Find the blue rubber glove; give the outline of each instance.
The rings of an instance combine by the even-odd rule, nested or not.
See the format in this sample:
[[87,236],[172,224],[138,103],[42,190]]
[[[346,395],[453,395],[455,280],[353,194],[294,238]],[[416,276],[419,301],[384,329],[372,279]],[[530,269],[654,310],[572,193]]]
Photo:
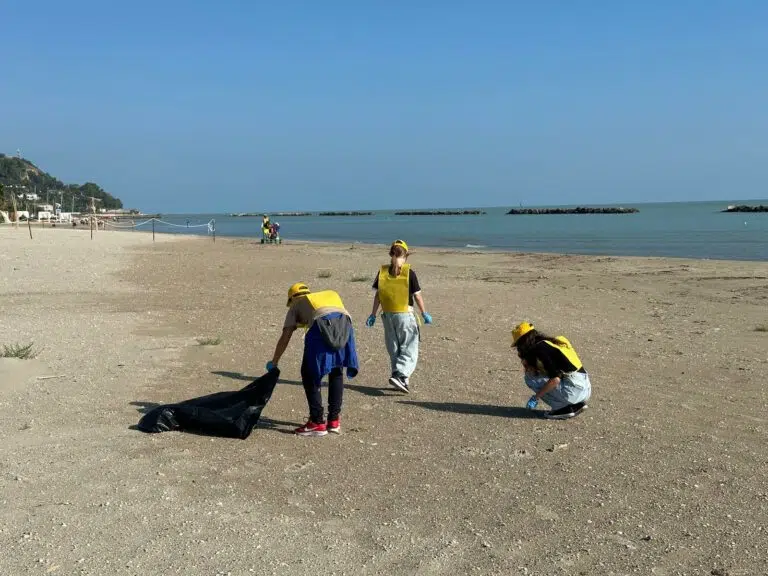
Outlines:
[[422,315],[423,321],[424,319],[425,324],[430,325],[432,324],[432,316],[427,312],[423,312]]
[[531,410],[535,409],[538,404],[538,400],[534,394],[528,401],[527,404],[527,408]]
[[266,369],[268,372],[273,370],[273,369],[277,367],[274,365],[272,361],[268,361],[266,364]]
[[372,315],[369,316],[366,321],[366,326],[369,327],[373,327],[375,324],[376,320],[376,316],[372,314]]

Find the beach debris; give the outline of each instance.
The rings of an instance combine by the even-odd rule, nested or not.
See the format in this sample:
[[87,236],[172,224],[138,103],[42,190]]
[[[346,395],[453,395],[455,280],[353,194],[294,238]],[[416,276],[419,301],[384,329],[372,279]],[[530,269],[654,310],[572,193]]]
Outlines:
[[45,380],[62,378],[66,376],[67,375],[46,375],[44,376],[39,376],[38,375],[37,380]]
[[550,448],[547,449],[548,452],[555,452],[555,451],[567,449],[568,445],[569,444],[565,443],[563,444],[558,444],[554,445]]

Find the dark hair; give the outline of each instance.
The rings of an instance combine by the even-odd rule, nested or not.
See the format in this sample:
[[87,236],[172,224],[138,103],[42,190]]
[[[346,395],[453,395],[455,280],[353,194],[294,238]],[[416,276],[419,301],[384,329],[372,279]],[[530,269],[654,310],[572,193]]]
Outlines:
[[535,355],[533,354],[533,350],[538,343],[545,341],[556,342],[556,339],[541,332],[535,329],[534,329],[519,338],[515,345],[517,349],[519,357],[531,365],[535,365]]
[[408,254],[406,250],[402,246],[398,245],[394,245],[390,247],[389,255],[391,256],[400,257],[405,256],[406,258]]

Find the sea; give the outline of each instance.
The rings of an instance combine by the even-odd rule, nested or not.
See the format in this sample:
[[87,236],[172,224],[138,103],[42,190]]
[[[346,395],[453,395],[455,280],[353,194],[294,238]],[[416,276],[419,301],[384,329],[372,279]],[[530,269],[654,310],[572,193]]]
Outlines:
[[[388,244],[399,238],[406,240],[410,246],[458,249],[572,254],[764,261],[768,260],[768,213],[722,213],[728,205],[768,205],[768,200],[730,201],[715,202],[624,204],[624,208],[637,208],[640,212],[627,214],[561,215],[507,215],[508,208],[482,208],[486,213],[482,215],[440,216],[395,216],[396,210],[375,212],[369,216],[287,216],[271,215],[271,219],[280,223],[280,235],[284,241],[298,240],[349,243]],[[156,232],[211,235],[206,223],[214,220],[216,236],[253,238],[257,243],[261,236],[261,218],[213,214],[164,214],[161,222],[155,222]],[[149,230],[152,224],[144,224],[138,229]]]

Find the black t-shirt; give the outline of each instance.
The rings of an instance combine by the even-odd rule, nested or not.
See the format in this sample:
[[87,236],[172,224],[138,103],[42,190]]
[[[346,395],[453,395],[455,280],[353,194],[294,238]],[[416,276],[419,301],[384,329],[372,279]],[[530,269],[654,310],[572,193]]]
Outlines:
[[572,364],[564,354],[544,341],[538,341],[534,346],[525,359],[527,363],[533,366],[537,366],[539,360],[548,377],[552,378],[561,376],[562,374],[576,371],[576,367]]
[[[421,290],[417,276],[413,269],[409,269],[409,306],[414,306],[414,300],[413,295],[421,291]],[[379,271],[378,273],[377,271],[373,285],[373,289],[378,290]]]

